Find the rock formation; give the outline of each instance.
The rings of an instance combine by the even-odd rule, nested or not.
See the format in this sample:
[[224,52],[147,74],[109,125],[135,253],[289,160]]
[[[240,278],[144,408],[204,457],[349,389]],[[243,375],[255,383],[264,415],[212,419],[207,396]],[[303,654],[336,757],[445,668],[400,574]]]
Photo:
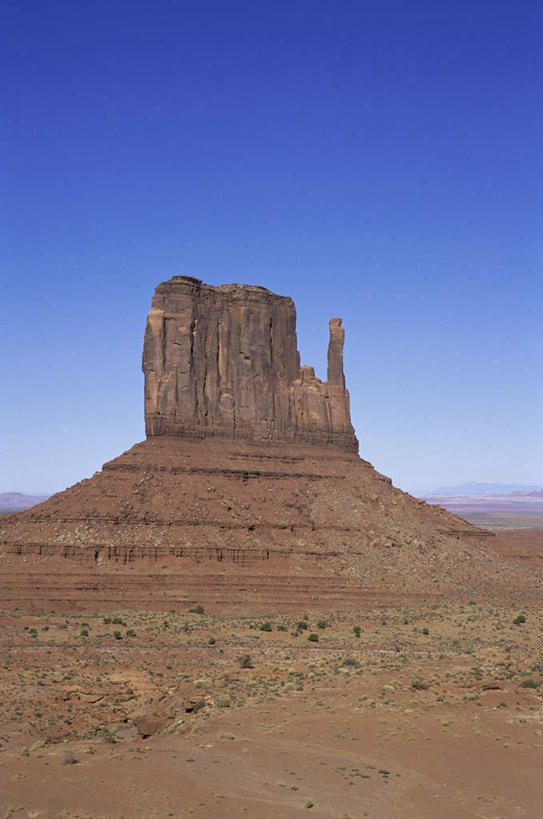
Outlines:
[[331,444],[356,453],[358,446],[350,420],[349,399],[343,372],[343,350],[344,334],[340,319],[331,319],[327,382],[320,381],[309,366],[301,367],[296,338],[296,314],[292,299],[277,295],[262,287],[233,284],[215,287],[188,276],[176,276],[157,287],[147,320],[143,357],[145,380],[145,415],[147,436],[168,435],[196,438],[217,436],[236,439]]
[[311,607],[345,608],[455,597],[527,600],[528,589],[540,595],[541,579],[534,568],[513,563],[505,547],[491,533],[474,527],[452,514],[401,492],[357,455],[342,364],[344,334],[340,319],[331,318],[327,383],[318,380],[310,367],[300,367],[296,346],[295,311],[292,301],[261,288],[236,285],[211,287],[189,277],[176,277],[157,287],[147,325],[143,358],[147,439],[105,465],[100,472],[26,512],[0,516],[0,597],[4,608],[25,606],[45,609],[164,608],[201,602],[218,610],[263,611]]

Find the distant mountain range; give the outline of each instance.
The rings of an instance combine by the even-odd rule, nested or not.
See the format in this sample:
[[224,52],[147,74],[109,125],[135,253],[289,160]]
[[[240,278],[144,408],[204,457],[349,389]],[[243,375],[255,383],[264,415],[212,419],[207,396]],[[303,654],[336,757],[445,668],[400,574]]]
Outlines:
[[7,492],[5,493],[0,493],[0,512],[5,512],[22,511],[46,500],[51,495],[32,495],[19,492]]
[[423,493],[423,497],[442,496],[452,495],[456,496],[477,495],[507,495],[516,494],[529,495],[533,493],[537,495],[543,494],[543,490],[541,486],[534,486],[515,484],[487,483],[482,483],[472,481],[459,485],[442,487]]

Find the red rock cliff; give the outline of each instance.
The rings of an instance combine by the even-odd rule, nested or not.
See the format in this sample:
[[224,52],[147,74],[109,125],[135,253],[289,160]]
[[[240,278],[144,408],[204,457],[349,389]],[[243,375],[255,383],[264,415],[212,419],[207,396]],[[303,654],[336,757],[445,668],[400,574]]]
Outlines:
[[358,452],[358,444],[350,420],[349,399],[343,372],[344,331],[338,318],[331,319],[327,382],[320,381],[310,366],[301,367],[296,338],[296,315],[293,301],[261,287],[233,284],[214,287],[189,276],[176,276],[157,286],[147,320],[143,357],[143,371],[145,375],[145,415],[147,436],[170,435],[195,438],[211,436],[334,445],[352,452]]

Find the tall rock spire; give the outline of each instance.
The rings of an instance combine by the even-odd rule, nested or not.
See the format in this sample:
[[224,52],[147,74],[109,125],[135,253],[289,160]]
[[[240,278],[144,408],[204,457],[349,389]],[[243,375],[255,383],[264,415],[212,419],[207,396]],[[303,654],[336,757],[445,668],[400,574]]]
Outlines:
[[339,386],[345,389],[345,378],[343,370],[343,352],[345,332],[341,325],[343,320],[340,318],[331,318],[329,321],[329,327],[330,335],[328,351],[328,371],[327,376],[328,384]]
[[358,445],[350,419],[349,398],[343,373],[343,351],[344,333],[340,319],[331,319],[327,382],[319,381],[311,367],[301,367],[297,348],[295,306],[290,298],[277,295],[262,287],[233,284],[214,287],[189,276],[175,276],[156,288],[146,326],[143,360],[145,379],[145,415],[147,436],[170,435],[195,438],[211,436],[334,445],[356,453]]

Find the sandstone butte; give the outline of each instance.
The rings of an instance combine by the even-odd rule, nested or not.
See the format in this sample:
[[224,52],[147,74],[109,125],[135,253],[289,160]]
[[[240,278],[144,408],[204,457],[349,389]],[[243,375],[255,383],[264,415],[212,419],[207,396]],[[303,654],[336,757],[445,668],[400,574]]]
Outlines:
[[311,367],[301,366],[296,337],[296,313],[292,300],[259,287],[234,284],[214,287],[188,276],[176,276],[157,287],[147,320],[143,356],[146,440],[104,465],[101,471],[25,512],[0,518],[0,594],[4,608],[22,605],[35,609],[78,610],[103,608],[164,609],[196,602],[224,612],[280,611],[299,607],[340,608],[458,599],[526,600],[540,595],[541,580],[536,568],[516,555],[493,534],[400,491],[358,455],[358,443],[353,430],[343,368],[344,331],[338,318],[330,319],[327,382],[317,379]]

